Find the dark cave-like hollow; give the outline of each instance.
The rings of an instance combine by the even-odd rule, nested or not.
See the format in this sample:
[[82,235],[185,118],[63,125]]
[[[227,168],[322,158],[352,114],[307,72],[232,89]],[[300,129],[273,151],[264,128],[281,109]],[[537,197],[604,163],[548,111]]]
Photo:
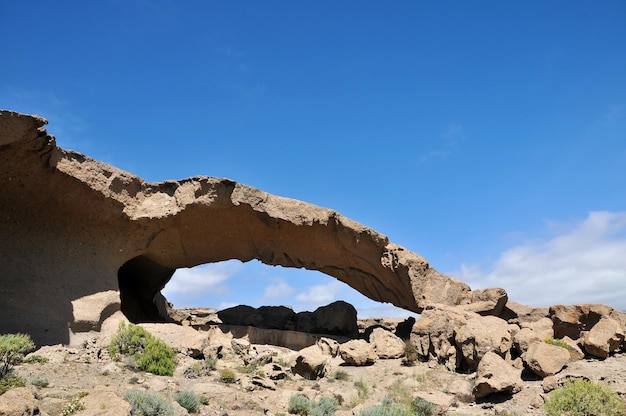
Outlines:
[[118,270],[118,280],[121,303],[121,310],[130,322],[134,323],[147,322],[169,322],[166,306],[166,301],[160,292],[173,275],[175,270],[161,265],[157,262],[143,255],[141,255],[125,262]]

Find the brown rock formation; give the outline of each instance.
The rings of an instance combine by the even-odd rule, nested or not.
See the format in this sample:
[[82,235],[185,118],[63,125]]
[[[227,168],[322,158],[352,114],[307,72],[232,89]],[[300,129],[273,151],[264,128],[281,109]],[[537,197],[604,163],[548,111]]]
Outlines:
[[0,332],[29,332],[38,343],[65,343],[69,340],[68,327],[73,321],[72,301],[110,290],[120,290],[122,312],[133,322],[166,320],[165,300],[159,293],[177,268],[232,259],[246,261],[257,259],[267,264],[318,270],[339,279],[370,298],[417,312],[434,303],[457,305],[467,298],[469,287],[461,282],[438,273],[424,258],[389,241],[386,237],[331,210],[302,202],[272,195],[227,179],[200,177],[151,184],[136,176],[78,153],[57,148],[54,138],[46,133],[44,118],[0,110],[0,309]]

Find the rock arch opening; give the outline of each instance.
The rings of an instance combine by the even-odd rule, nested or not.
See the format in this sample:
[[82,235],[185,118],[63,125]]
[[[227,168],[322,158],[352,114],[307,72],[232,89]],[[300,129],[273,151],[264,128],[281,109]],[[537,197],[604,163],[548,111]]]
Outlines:
[[168,317],[166,300],[160,292],[171,278],[175,270],[164,266],[144,255],[140,255],[127,261],[118,269],[118,281],[121,304],[121,310],[130,321],[135,323],[142,322],[160,322],[167,321]]
[[209,308],[219,310],[241,305],[256,307],[280,307],[285,306],[297,312],[311,311],[336,301],[344,301],[353,305],[359,313],[359,318],[380,317],[407,317],[415,314],[407,310],[396,307],[390,304],[371,300],[347,284],[331,276],[316,270],[268,265],[258,260],[244,262],[237,260],[229,260],[221,262],[207,263],[193,267],[177,269],[162,291],[167,300],[173,304],[174,308]]

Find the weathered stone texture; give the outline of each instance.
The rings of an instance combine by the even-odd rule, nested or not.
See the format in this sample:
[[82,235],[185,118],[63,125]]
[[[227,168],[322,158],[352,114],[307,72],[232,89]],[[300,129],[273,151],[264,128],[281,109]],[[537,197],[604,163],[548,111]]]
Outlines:
[[72,301],[106,291],[120,290],[122,312],[133,322],[164,321],[167,313],[165,301],[160,292],[177,268],[232,259],[246,261],[257,259],[266,264],[319,270],[344,282],[370,298],[417,312],[434,303],[456,305],[468,298],[469,286],[439,273],[421,256],[388,241],[387,237],[331,210],[295,200],[272,195],[231,180],[200,176],[176,181],[149,183],[136,176],[78,153],[57,148],[54,137],[46,133],[44,119],[8,111],[0,111],[0,265],[0,332],[29,332],[38,344],[68,343],[68,324],[74,323]]

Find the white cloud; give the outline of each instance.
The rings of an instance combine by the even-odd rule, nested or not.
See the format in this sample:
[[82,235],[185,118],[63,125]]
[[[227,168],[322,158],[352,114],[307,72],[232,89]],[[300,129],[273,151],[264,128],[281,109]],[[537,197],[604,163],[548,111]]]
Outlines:
[[626,309],[626,212],[591,212],[584,220],[568,225],[550,223],[548,228],[557,233],[548,239],[535,240],[512,248],[502,253],[499,259],[493,264],[488,273],[481,272],[478,266],[463,264],[456,276],[476,287],[502,287],[507,291],[511,300],[531,305],[548,306],[555,304],[590,303],[603,303],[621,309]]
[[276,279],[273,283],[265,288],[263,297],[266,299],[277,299],[290,297],[296,290],[288,284],[282,279]]
[[323,306],[335,300],[340,291],[344,288],[344,284],[338,281],[334,280],[326,284],[311,286],[305,291],[300,293],[296,296],[296,300],[305,304]]
[[178,269],[174,274],[164,289],[163,294],[167,297],[174,294],[187,295],[191,295],[196,298],[208,293],[224,293],[226,289],[224,282],[238,273],[241,269],[242,263],[236,259],[222,262],[206,264],[192,268],[188,268]]

